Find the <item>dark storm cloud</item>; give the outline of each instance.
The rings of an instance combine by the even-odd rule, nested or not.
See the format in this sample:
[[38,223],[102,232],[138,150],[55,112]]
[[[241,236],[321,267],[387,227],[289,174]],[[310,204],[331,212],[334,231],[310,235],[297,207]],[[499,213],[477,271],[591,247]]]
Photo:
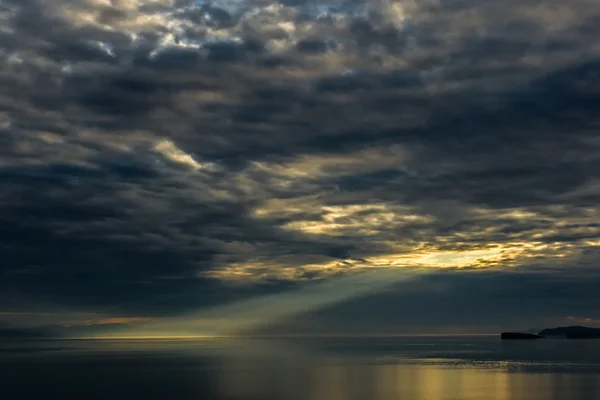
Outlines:
[[[8,263],[3,266],[2,290],[58,296],[71,303],[100,302],[116,303],[137,298],[143,292],[156,294],[194,284],[201,291],[206,283],[198,274],[215,266],[215,255],[236,257],[236,249],[228,244],[242,241],[284,243],[288,235],[281,233],[276,236],[273,228],[261,226],[248,218],[244,207],[223,200],[218,203],[170,195],[168,191],[177,190],[177,183],[160,173],[139,165],[128,165],[124,161],[104,164],[93,169],[59,165],[5,168],[0,178],[3,193],[2,210],[2,249]],[[308,247],[300,242],[294,244],[292,236],[287,250],[301,254],[314,247],[319,252],[336,254],[336,247],[329,248],[325,245],[312,244]],[[143,191],[152,197],[143,200],[134,198],[144,196]],[[160,180],[158,187],[148,182]],[[133,198],[126,195],[131,189]],[[182,214],[177,209],[189,210]]]
[[[290,282],[321,279],[362,268],[399,266],[410,262],[425,266],[528,266],[549,258],[552,266],[593,264],[600,235],[598,200],[600,193],[600,143],[597,139],[600,59],[595,45],[598,5],[582,0],[569,5],[556,1],[467,2],[337,1],[330,2],[193,1],[0,1],[0,205],[2,262],[0,292],[5,297],[95,307],[119,307],[150,311],[164,303],[167,310],[195,307],[253,291],[228,290],[224,281],[267,282],[270,291],[287,289]],[[513,274],[506,272],[498,281],[507,286]]]

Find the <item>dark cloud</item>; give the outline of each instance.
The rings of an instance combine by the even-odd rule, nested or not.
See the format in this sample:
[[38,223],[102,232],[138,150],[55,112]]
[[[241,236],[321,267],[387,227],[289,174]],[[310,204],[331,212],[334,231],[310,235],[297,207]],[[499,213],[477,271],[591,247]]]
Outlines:
[[[553,298],[570,297],[569,307],[586,307],[585,298],[556,292],[547,275],[530,273],[527,283],[516,288],[519,268],[555,268],[565,274],[572,268],[595,281],[587,267],[598,260],[600,171],[598,59],[595,25],[600,10],[594,2],[583,0],[568,5],[552,0],[533,0],[503,3],[463,1],[420,2],[372,1],[193,2],[189,1],[4,1],[0,2],[0,247],[4,261],[0,270],[0,296],[23,308],[38,303],[168,314],[267,292],[286,290],[301,282],[319,280],[361,269],[405,266],[518,268],[481,275],[440,274],[433,278],[451,284],[453,293],[468,293],[467,288],[492,287],[493,280],[508,293],[530,287]],[[417,306],[410,318],[433,316],[433,304],[450,299],[439,294],[426,309]],[[486,304],[501,311],[512,302],[496,294]],[[469,299],[486,294],[471,292]]]

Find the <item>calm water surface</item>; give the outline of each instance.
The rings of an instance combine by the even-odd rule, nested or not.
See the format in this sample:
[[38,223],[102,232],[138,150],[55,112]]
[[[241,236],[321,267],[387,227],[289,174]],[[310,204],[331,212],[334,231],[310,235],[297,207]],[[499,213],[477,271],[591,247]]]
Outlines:
[[91,340],[7,341],[0,343],[0,398],[5,399],[139,399],[256,400],[354,400],[401,400],[552,400],[556,399],[591,400],[600,399],[600,340],[575,340],[547,339],[535,341],[501,341],[496,337],[380,337],[376,338],[352,338],[159,340]]

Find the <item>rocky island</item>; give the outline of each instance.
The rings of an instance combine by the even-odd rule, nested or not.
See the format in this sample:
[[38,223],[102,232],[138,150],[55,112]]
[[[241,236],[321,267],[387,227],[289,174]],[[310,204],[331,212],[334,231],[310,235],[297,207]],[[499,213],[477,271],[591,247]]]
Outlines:
[[600,339],[600,328],[593,328],[581,326],[569,326],[567,327],[561,327],[544,329],[537,334],[517,332],[505,332],[501,333],[501,339],[518,339],[522,340],[533,339],[537,339],[547,337],[561,337],[571,339],[587,339],[596,338]]
[[600,337],[600,329],[581,326],[569,326],[567,327],[561,327],[549,329],[545,329],[539,332],[539,335],[545,336],[560,337],[574,338],[587,337]]

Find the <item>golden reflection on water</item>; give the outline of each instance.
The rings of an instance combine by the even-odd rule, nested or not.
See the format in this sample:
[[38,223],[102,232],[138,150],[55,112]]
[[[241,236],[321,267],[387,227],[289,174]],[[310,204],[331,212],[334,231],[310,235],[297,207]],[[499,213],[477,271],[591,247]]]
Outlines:
[[600,398],[600,383],[594,374],[509,372],[501,369],[457,368],[439,365],[357,363],[348,359],[325,359],[315,365],[307,360],[275,364],[269,366],[226,364],[219,374],[219,390],[224,399],[247,399],[334,400],[551,400]]
[[[140,392],[139,398],[170,398],[204,400],[589,400],[600,399],[600,342],[549,341],[541,343],[498,343],[492,339],[448,339],[396,338],[392,340],[377,339],[350,341],[341,339],[300,342],[230,339],[176,340],[84,340],[5,343],[4,350],[12,350],[0,356],[0,375],[21,393],[26,388],[36,395],[6,398],[42,398],[48,393],[58,393],[53,397],[67,400],[85,398],[91,386],[86,377],[92,377],[99,382],[97,393],[114,393],[100,398],[123,399],[129,396],[115,396],[114,387],[119,393]],[[151,397],[159,393],[173,393],[172,397]],[[480,349],[473,352],[458,351],[464,347]]]
[[[599,364],[594,357],[591,363],[585,364],[584,353],[597,351],[594,342],[582,347],[580,342],[549,342],[543,347],[496,344],[491,340],[470,339],[469,344],[478,343],[479,348],[508,355],[545,354],[560,344],[557,361],[551,361],[554,357],[530,358],[526,361],[511,361],[510,357],[488,361],[478,358],[410,358],[402,353],[413,344],[435,344],[435,351],[459,348],[466,341],[411,339],[395,339],[391,350],[383,355],[371,353],[371,349],[363,347],[375,343],[384,344],[386,340],[351,343],[354,353],[323,352],[289,342],[265,340],[219,339],[187,340],[86,340],[63,342],[49,342],[48,346],[66,347],[62,354],[78,357],[96,354],[103,359],[144,359],[144,363],[156,360],[152,367],[168,381],[183,379],[182,384],[202,394],[198,399],[233,400],[486,400],[600,400]],[[560,351],[576,355],[574,359],[560,361]]]

